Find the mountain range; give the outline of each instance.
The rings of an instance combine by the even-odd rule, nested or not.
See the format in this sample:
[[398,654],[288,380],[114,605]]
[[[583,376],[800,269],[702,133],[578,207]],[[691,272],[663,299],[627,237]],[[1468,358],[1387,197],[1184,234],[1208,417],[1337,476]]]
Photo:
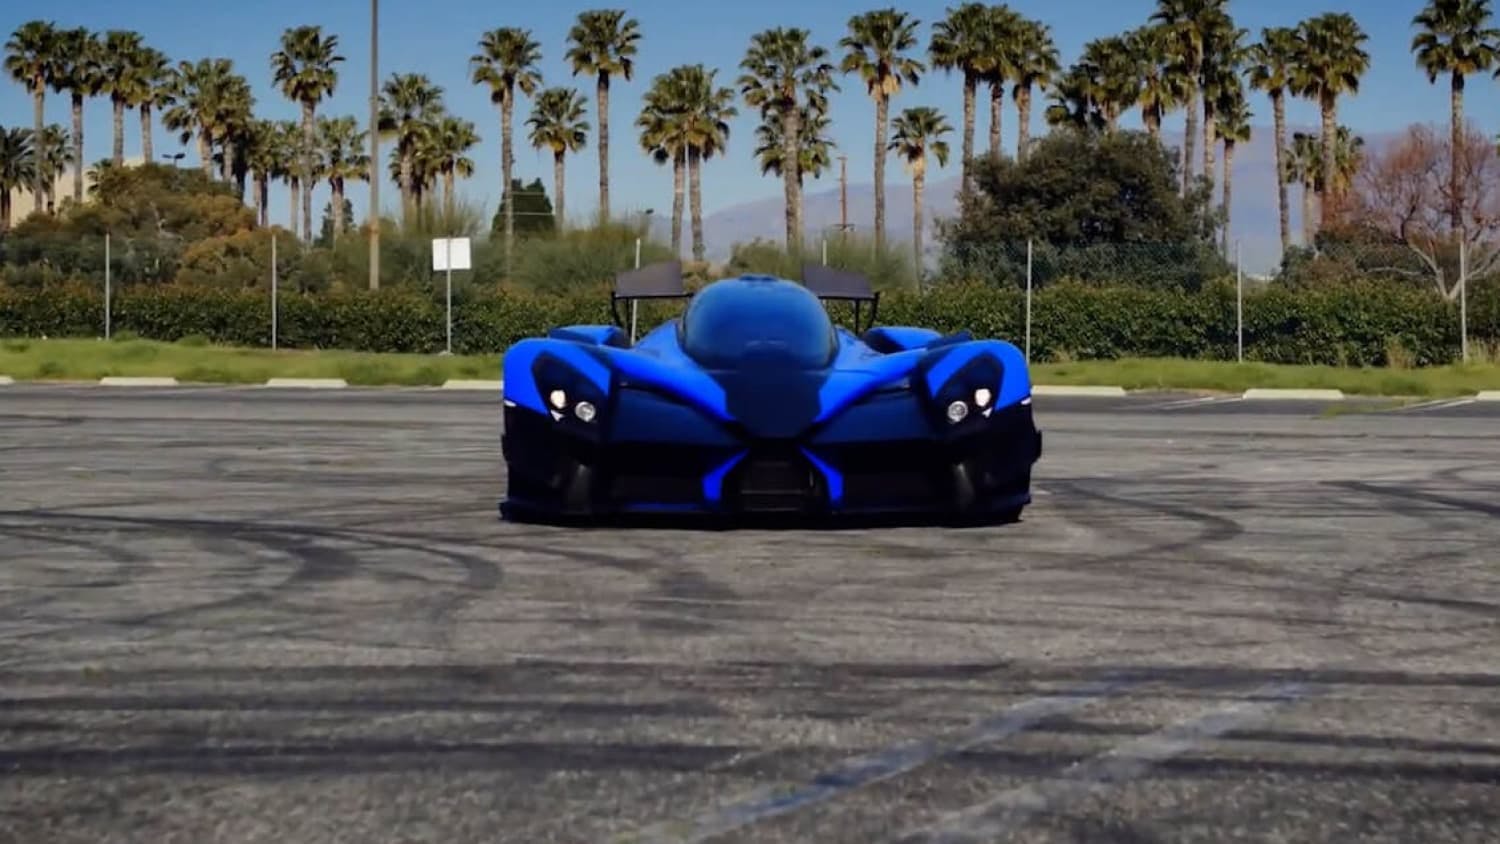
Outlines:
[[[1278,227],[1274,133],[1271,125],[1253,126],[1251,140],[1237,145],[1233,169],[1233,190],[1230,214],[1231,251],[1238,240],[1244,272],[1257,275],[1276,271],[1281,255]],[[708,257],[718,262],[727,259],[733,244],[761,238],[780,243],[785,237],[784,207],[780,192],[780,180],[768,176],[772,197],[742,202],[705,215],[703,223]],[[804,187],[804,214],[808,243],[816,243],[826,233],[832,234],[840,220],[838,181],[836,171]],[[910,241],[913,226],[911,184],[903,169],[893,163],[887,168],[886,207],[887,237],[895,242]],[[938,248],[932,220],[955,215],[960,177],[956,175],[927,183],[924,193],[928,253]],[[847,188],[849,220],[857,232],[869,232],[873,222],[873,182],[857,182],[851,177]],[[1298,186],[1287,187],[1293,244],[1300,242],[1301,220],[1301,194]],[[1398,136],[1394,133],[1364,134],[1367,148],[1377,147]],[[670,219],[658,216],[653,225],[656,235],[669,240]],[[1221,148],[1216,154],[1216,203],[1220,195],[1223,162]],[[1317,127],[1288,125],[1287,137],[1298,131],[1317,133]],[[1183,133],[1179,130],[1167,143],[1180,144]],[[1202,139],[1194,147],[1201,166]],[[689,233],[684,228],[684,252],[688,247]],[[976,146],[982,147],[984,139],[976,136]]]

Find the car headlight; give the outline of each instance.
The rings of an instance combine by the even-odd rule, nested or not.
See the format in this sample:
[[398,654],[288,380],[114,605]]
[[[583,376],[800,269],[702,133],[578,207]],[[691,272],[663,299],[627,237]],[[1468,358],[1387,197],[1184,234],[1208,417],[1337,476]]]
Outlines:
[[988,417],[993,411],[998,389],[1003,373],[1000,363],[988,354],[979,354],[951,374],[934,393],[933,413],[940,413],[947,426],[957,428],[978,417]]
[[540,393],[545,396],[548,409],[553,420],[564,425],[582,423],[589,427],[600,417],[600,409],[606,405],[606,393],[569,363],[549,355],[542,355],[533,367],[533,376]]
[[577,418],[586,423],[590,423],[596,418],[596,408],[592,403],[585,400],[577,403],[574,408],[574,413]]
[[950,422],[956,424],[968,416],[968,406],[963,400],[955,400],[948,405],[946,411],[947,418]]

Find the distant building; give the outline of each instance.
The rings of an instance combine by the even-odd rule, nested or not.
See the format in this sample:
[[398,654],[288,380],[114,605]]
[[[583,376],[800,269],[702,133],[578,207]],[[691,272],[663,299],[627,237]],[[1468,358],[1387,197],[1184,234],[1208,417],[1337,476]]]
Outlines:
[[[36,206],[35,199],[30,189],[12,189],[11,194],[12,224],[19,223],[32,213]],[[54,205],[59,205],[64,199],[73,197],[73,184],[74,168],[70,166],[63,171],[54,182],[52,194]],[[83,178],[83,188],[86,200],[94,184],[89,171],[93,169],[93,164],[85,166]],[[144,158],[140,156],[124,158],[124,166],[138,166],[144,162]]]

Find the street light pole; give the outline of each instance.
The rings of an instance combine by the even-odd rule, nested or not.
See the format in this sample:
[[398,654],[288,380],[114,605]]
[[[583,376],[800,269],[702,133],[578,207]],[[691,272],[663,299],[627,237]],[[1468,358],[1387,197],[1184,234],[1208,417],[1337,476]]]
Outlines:
[[374,291],[380,287],[380,235],[381,219],[379,197],[379,185],[380,179],[378,127],[379,111],[378,28],[378,0],[370,0],[370,45],[369,142],[370,156],[368,221],[370,226],[369,243],[369,288]]

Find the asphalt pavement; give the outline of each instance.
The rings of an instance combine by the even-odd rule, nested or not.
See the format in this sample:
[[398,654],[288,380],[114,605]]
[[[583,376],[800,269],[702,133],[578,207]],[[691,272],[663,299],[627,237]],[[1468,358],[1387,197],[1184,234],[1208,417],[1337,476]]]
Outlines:
[[1002,527],[722,531],[515,526],[496,517],[503,488],[498,395],[426,391],[119,388],[0,386],[0,841],[37,842],[1214,841],[1496,842],[1500,818],[1500,402],[1270,402],[1171,394],[1035,400],[1047,446],[1023,522]]

